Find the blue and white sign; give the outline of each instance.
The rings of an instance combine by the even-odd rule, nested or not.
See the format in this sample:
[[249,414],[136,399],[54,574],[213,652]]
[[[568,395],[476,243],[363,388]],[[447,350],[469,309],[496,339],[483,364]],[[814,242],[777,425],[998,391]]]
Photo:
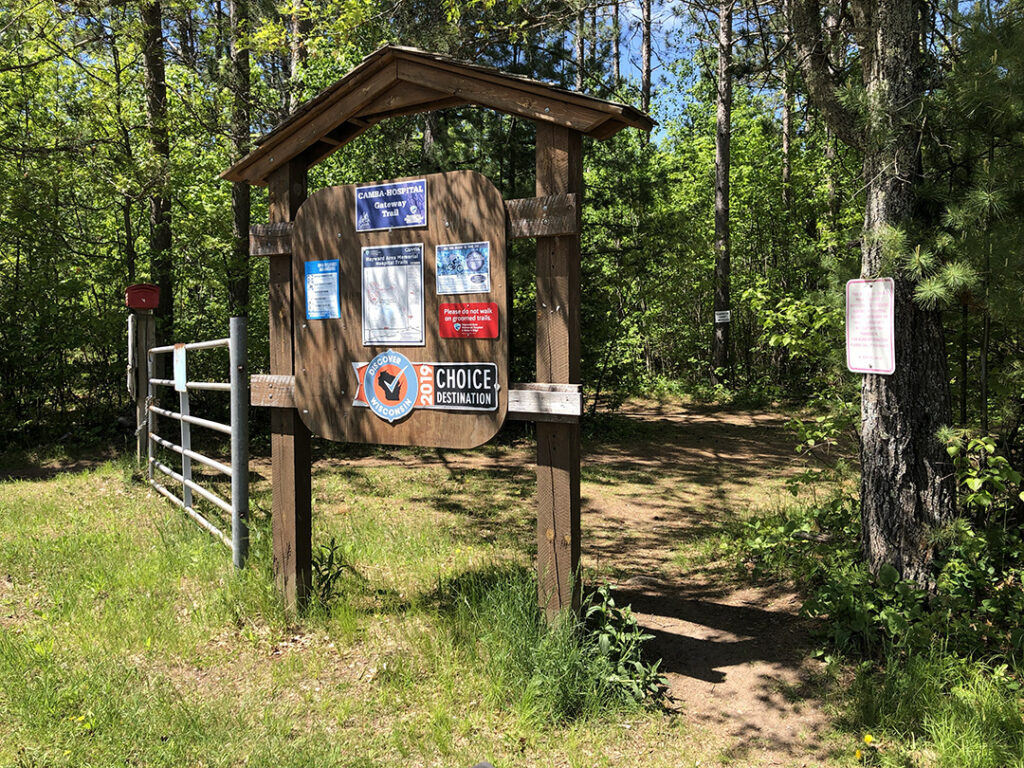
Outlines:
[[380,418],[392,423],[410,414],[414,407],[418,389],[418,380],[413,364],[402,354],[389,349],[373,358],[363,373],[362,382],[362,389],[370,410]]
[[305,262],[306,319],[311,320],[334,319],[340,318],[340,309],[339,260],[326,260]]
[[479,242],[438,245],[435,250],[436,262],[436,288],[438,294],[456,294],[489,293],[491,288],[489,263],[490,255],[490,242]]
[[427,226],[427,183],[425,179],[359,187],[355,189],[356,200],[356,232],[362,232],[402,228],[423,227]]

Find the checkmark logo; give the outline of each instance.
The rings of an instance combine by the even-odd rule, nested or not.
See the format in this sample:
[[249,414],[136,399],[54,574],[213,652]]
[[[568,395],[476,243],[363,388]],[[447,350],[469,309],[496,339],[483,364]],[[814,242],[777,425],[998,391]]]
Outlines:
[[390,370],[387,368],[383,368],[378,372],[377,383],[383,393],[383,400],[390,402],[399,402],[401,399],[401,386],[403,379],[401,371]]
[[380,418],[392,423],[405,418],[414,409],[416,394],[419,390],[418,378],[414,368],[406,356],[392,350],[388,350],[379,354],[367,364],[352,363],[360,382],[359,391],[353,404],[358,405],[365,403],[373,413]]

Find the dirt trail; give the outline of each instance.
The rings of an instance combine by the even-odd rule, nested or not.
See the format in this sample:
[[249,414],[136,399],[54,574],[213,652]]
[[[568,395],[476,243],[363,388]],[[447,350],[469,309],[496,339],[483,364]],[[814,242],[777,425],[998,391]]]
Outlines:
[[[785,479],[805,468],[794,451],[794,437],[785,429],[786,417],[778,414],[659,403],[632,403],[609,420],[615,438],[586,442],[583,452],[582,511],[584,565],[607,575],[616,585],[615,598],[620,605],[631,604],[642,625],[653,635],[651,653],[662,658],[674,702],[702,742],[700,753],[716,755],[725,764],[762,765],[819,765],[831,755],[823,737],[828,725],[814,680],[820,665],[807,659],[811,643],[806,622],[799,618],[799,597],[785,586],[757,587],[740,584],[735,575],[695,558],[703,539],[719,531],[727,520],[785,500]],[[534,453],[521,446],[491,445],[475,452],[423,452],[413,462],[420,465],[442,465],[451,470],[500,467],[521,481],[532,482]],[[343,465],[374,466],[394,461],[385,455],[323,460],[318,469]]]
[[815,765],[829,754],[821,738],[829,722],[815,696],[814,680],[819,664],[807,660],[807,624],[798,617],[799,597],[787,588],[737,586],[735,579],[711,567],[689,565],[685,554],[730,517],[778,502],[783,496],[785,478],[803,469],[794,452],[792,435],[784,429],[785,417],[774,414],[651,405],[632,405],[622,416],[636,435],[621,443],[591,446],[585,453],[583,516],[585,559],[589,564],[612,569],[618,585],[616,600],[631,604],[643,626],[654,635],[652,651],[662,657],[671,692],[687,718],[718,744],[723,761],[770,765]]

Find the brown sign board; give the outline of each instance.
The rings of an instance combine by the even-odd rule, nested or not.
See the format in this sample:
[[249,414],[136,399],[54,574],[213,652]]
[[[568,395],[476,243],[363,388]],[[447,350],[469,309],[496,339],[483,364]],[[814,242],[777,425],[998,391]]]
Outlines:
[[488,179],[475,171],[456,171],[375,183],[324,188],[309,197],[297,211],[292,243],[295,391],[295,406],[310,432],[332,440],[363,443],[460,448],[480,446],[494,436],[505,419],[508,405],[508,307],[506,271],[506,215],[501,195]]

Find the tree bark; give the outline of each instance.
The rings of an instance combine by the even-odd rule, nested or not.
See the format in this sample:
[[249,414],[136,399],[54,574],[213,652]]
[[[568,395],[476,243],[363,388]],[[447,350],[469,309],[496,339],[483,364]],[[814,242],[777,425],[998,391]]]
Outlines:
[[952,420],[948,370],[940,313],[921,309],[914,301],[914,283],[900,266],[883,257],[882,243],[889,229],[906,226],[916,213],[916,186],[920,177],[921,98],[924,92],[922,57],[922,5],[916,0],[852,0],[850,7],[866,93],[866,118],[862,121],[839,100],[822,28],[819,0],[793,0],[794,42],[810,96],[839,139],[862,148],[866,200],[862,244],[862,278],[891,274],[895,283],[896,372],[890,376],[864,374],[862,382],[861,483],[862,551],[868,565],[876,574],[883,565],[893,565],[902,577],[924,585],[932,584],[933,533],[955,515],[955,479],[949,459],[935,434]]
[[174,311],[171,212],[169,185],[170,148],[169,141],[165,71],[164,37],[162,31],[162,11],[160,0],[143,3],[141,10],[145,77],[144,86],[150,147],[157,164],[157,176],[154,180],[150,197],[150,254],[152,278],[160,289],[160,303],[155,311],[157,342],[159,346],[173,341],[174,327]]
[[968,360],[968,329],[969,315],[968,298],[966,294],[961,299],[959,346],[960,359],[959,364],[960,370],[958,386],[959,390],[959,422],[962,427],[967,427],[967,382]]
[[[730,168],[732,83],[731,77],[733,0],[724,0],[719,7],[717,108],[716,119],[715,208],[715,244],[714,309],[716,313],[729,310],[730,298],[731,247],[729,222],[730,196],[729,178]],[[712,381],[715,385],[721,382],[729,363],[729,322],[719,322],[714,323],[711,349]]]
[[[947,362],[940,312],[923,310],[913,301],[914,283],[898,266],[895,271],[896,372],[890,376],[864,375],[862,385],[861,497],[864,557],[874,573],[889,563],[905,578],[926,586],[932,582],[933,531],[950,520],[955,512],[955,483],[948,457],[935,434],[952,421]],[[864,177],[866,196],[861,275],[868,278],[893,269],[883,259],[882,242],[887,228],[908,225],[916,210],[916,185],[920,177],[920,98],[924,88],[922,73],[920,4],[911,0],[861,0],[853,4],[856,28],[860,29],[863,72],[870,110],[864,145]]]
[[613,3],[612,10],[612,43],[613,77],[613,87],[618,88],[621,82],[620,59],[620,39],[621,35],[620,20],[620,9],[618,0]]
[[575,62],[575,74],[574,87],[577,92],[582,91],[585,65],[585,48],[584,44],[585,32],[585,16],[582,10],[577,13],[574,44]]
[[653,0],[641,0],[642,19],[641,24],[641,89],[642,109],[645,113],[650,111],[652,70],[651,59],[652,7]]
[[306,49],[305,45],[306,27],[302,14],[303,6],[303,0],[291,0],[292,11],[289,17],[289,75],[287,109],[289,115],[301,103],[302,85],[302,70],[306,57]]
[[[244,39],[249,23],[249,0],[229,0],[231,72],[233,99],[231,129],[232,145],[235,157],[242,157],[248,154],[250,146],[250,107],[251,101],[249,49]],[[251,196],[249,184],[244,182],[232,182],[232,250],[228,271],[229,304],[233,316],[248,316],[250,289],[250,262],[249,233],[251,218]]]
[[[791,152],[793,103],[792,82],[788,55],[782,58],[781,66],[783,102],[782,106],[782,206],[788,222],[791,206],[791,179],[792,169]],[[784,17],[785,28],[784,33],[784,40],[787,46],[790,40],[789,23],[790,14],[789,0],[785,0],[784,5],[785,10]],[[783,241],[784,252],[788,253],[788,236],[784,234]]]

